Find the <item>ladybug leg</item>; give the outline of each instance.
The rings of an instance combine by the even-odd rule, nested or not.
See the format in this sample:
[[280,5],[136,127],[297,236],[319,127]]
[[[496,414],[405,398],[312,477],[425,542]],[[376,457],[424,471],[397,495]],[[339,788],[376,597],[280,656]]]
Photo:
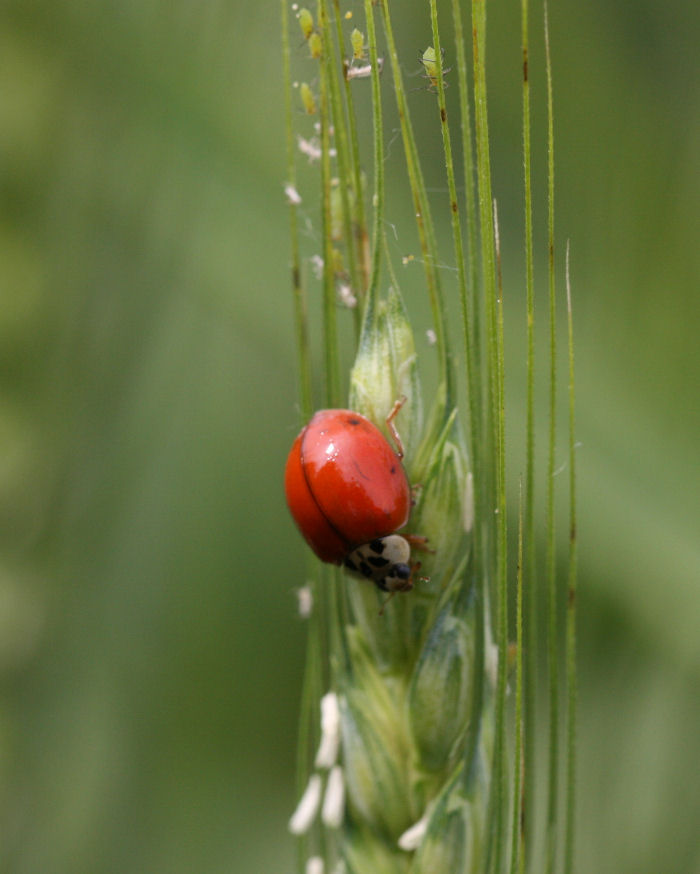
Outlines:
[[420,493],[422,491],[423,485],[419,483],[416,483],[411,486],[411,506],[415,506],[417,504]]
[[408,541],[412,548],[421,551],[435,554],[435,550],[431,549],[428,545],[429,539],[424,536],[412,534],[403,534],[404,539]]
[[406,401],[406,396],[404,395],[399,398],[394,404],[392,409],[386,419],[386,424],[396,445],[398,458],[402,459],[404,455],[404,447],[398,431],[393,421]]

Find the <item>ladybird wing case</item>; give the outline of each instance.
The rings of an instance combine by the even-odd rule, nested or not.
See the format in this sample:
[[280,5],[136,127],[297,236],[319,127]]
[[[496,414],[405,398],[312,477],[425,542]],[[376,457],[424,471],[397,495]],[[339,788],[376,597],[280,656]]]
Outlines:
[[301,447],[305,429],[297,437],[288,456],[285,472],[285,491],[288,507],[300,531],[311,548],[322,561],[333,563],[340,563],[349,551],[349,545],[332,527],[321,511],[309,487],[303,468],[301,457]]
[[313,498],[330,526],[352,547],[395,532],[406,524],[410,511],[410,488],[401,461],[379,429],[363,416],[348,410],[323,410],[314,416],[301,436],[301,464]]

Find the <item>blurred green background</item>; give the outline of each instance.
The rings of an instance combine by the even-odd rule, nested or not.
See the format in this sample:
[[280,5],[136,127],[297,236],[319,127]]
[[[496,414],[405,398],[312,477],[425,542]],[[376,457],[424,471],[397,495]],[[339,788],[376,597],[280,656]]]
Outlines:
[[[0,14],[0,870],[13,874],[290,871],[294,852],[285,825],[294,803],[293,759],[305,629],[296,615],[294,589],[304,578],[305,552],[282,503],[281,469],[298,421],[290,295],[277,2],[117,0],[3,0]],[[556,104],[557,221],[560,255],[570,237],[576,321],[580,498],[580,778],[578,846],[580,872],[698,872],[700,678],[698,500],[700,249],[697,242],[700,195],[700,6],[687,0],[577,3],[563,0],[550,9]],[[495,183],[501,215],[507,297],[522,300],[519,4],[490,3],[490,87]],[[427,2],[397,21],[407,72],[417,71],[416,52],[430,41]],[[420,91],[409,95],[438,187],[441,161],[432,99]],[[541,39],[533,37],[536,178],[540,193],[544,166]],[[509,425],[517,465],[521,408],[519,335],[509,377],[515,411]],[[390,173],[400,178],[404,160],[398,142],[389,156]],[[520,303],[509,322],[521,334]],[[536,223],[547,215],[538,192]]]

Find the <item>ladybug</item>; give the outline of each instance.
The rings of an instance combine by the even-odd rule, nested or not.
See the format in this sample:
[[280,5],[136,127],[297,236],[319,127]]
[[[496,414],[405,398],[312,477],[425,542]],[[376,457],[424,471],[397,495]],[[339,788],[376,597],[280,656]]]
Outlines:
[[295,439],[287,460],[285,475],[285,489],[288,506],[300,531],[317,556],[324,562],[342,564],[350,571],[373,582],[384,592],[407,591],[411,589],[413,572],[419,565],[411,563],[411,543],[421,539],[396,534],[408,521],[412,501],[411,489],[402,464],[403,448],[392,421],[402,404],[399,400],[386,421],[397,446],[395,451],[380,430],[364,416],[347,409],[329,409],[318,411]]

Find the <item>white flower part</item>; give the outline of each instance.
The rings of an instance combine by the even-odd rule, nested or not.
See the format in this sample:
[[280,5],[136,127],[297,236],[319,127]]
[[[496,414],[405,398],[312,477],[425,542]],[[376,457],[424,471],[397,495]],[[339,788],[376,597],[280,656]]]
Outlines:
[[[360,78],[368,78],[371,74],[372,67],[370,63],[366,65],[358,66],[349,66],[346,72],[346,76],[348,80]],[[380,74],[383,68],[383,58],[377,58],[377,67]]]
[[409,852],[417,849],[420,845],[427,830],[428,822],[428,815],[426,811],[423,817],[401,835],[398,840],[398,845],[400,849]]
[[330,769],[336,763],[340,739],[340,714],[337,695],[329,691],[321,700],[321,739],[315,760],[315,767],[320,768]]
[[333,874],[347,874],[347,869],[344,860],[340,859],[338,862],[333,871]]
[[428,329],[426,332],[427,341],[431,346],[436,344],[437,340],[436,332],[432,329]]
[[299,616],[304,619],[308,619],[312,613],[313,607],[313,594],[310,586],[307,585],[296,590],[298,602],[298,608]]
[[315,774],[310,777],[307,787],[298,804],[296,809],[289,821],[288,826],[290,832],[295,835],[301,835],[308,831],[318,811],[321,799],[322,781],[319,775]]
[[463,526],[466,533],[471,532],[473,526],[474,516],[473,478],[471,471],[467,474],[465,486],[463,509]]
[[329,772],[327,784],[321,812],[321,818],[323,823],[329,828],[337,828],[342,824],[344,812],[345,790],[343,772],[341,767],[336,765]]
[[324,860],[319,856],[315,856],[308,859],[305,868],[305,874],[324,874]]
[[323,275],[323,271],[324,263],[323,259],[320,255],[316,254],[311,257],[310,260],[311,268],[315,278],[320,280]]
[[317,140],[315,138],[308,140],[298,135],[298,145],[299,151],[309,159],[309,162],[320,160],[322,152]]
[[284,191],[289,203],[293,205],[299,205],[302,201],[302,199],[298,192],[296,188],[290,184],[286,184]]
[[351,285],[340,281],[337,286],[337,292],[340,302],[348,308],[351,309],[357,307],[357,298],[352,292]]

